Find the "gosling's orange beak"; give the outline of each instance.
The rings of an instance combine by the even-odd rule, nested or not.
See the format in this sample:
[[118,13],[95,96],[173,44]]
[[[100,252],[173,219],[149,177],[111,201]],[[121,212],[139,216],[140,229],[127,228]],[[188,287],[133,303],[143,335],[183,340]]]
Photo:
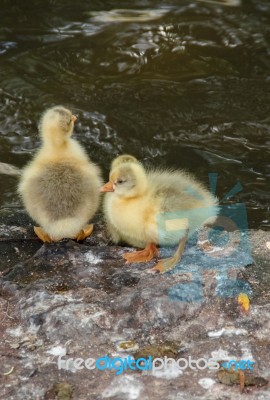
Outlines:
[[100,192],[114,192],[113,184],[109,181],[110,182],[107,182],[104,186],[100,188]]
[[73,115],[72,114],[71,120],[75,123],[77,119],[77,116]]

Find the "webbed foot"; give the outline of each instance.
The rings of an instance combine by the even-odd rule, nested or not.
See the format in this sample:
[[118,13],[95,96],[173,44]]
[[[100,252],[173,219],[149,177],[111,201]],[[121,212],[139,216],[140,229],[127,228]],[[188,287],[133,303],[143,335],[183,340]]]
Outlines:
[[178,263],[181,259],[183,253],[185,249],[186,242],[188,237],[187,233],[180,241],[178,245],[177,249],[175,253],[172,257],[161,260],[152,268],[149,271],[149,273],[157,273],[155,272],[163,273],[167,272],[173,269]]
[[143,262],[147,262],[152,260],[155,256],[157,257],[159,253],[158,249],[154,243],[149,243],[151,244],[147,245],[145,249],[137,251],[126,253],[121,256],[126,260],[127,263]]
[[81,241],[88,237],[89,236],[90,236],[93,231],[93,224],[89,224],[85,226],[78,234],[75,238],[77,241]]
[[177,257],[173,256],[173,257],[160,260],[155,266],[148,271],[150,273],[155,273],[160,272],[158,273],[163,273],[167,272],[171,270],[175,267],[179,260],[178,261]]
[[45,243],[49,243],[53,242],[53,241],[47,233],[40,227],[38,227],[34,226],[34,231],[40,240],[41,240]]

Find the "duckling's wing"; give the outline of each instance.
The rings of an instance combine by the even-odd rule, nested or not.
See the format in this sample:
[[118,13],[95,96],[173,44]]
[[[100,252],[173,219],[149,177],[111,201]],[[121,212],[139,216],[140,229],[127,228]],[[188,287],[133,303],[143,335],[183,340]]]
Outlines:
[[185,236],[188,229],[192,232],[206,222],[208,218],[216,216],[218,212],[218,208],[216,204],[216,199],[198,182],[192,177],[181,171],[154,171],[149,174],[149,180],[151,183],[152,194],[159,204],[159,213],[157,216],[157,227],[160,242],[175,242]]
[[161,212],[157,215],[156,220],[156,224],[158,243],[165,246],[176,245],[179,241],[182,238],[186,235],[189,228],[189,222],[188,218],[180,216],[176,213]]

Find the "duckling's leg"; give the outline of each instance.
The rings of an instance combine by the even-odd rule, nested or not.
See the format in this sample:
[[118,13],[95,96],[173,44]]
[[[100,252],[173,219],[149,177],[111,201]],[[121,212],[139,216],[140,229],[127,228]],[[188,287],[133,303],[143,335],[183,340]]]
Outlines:
[[93,230],[93,224],[89,224],[85,226],[86,227],[82,229],[75,238],[77,241],[81,241],[88,237],[89,236],[90,236]]
[[136,251],[123,254],[122,256],[126,261],[127,263],[140,262],[146,262],[151,261],[154,257],[159,255],[159,251],[154,243],[149,243],[144,250]]
[[38,237],[40,239],[45,243],[49,243],[53,242],[53,241],[47,233],[40,227],[38,227],[34,226],[34,231]]
[[172,257],[161,260],[154,267],[149,270],[150,273],[157,272],[164,273],[173,269],[180,260],[184,251],[188,236],[186,233],[186,236],[180,240],[179,244],[175,253]]

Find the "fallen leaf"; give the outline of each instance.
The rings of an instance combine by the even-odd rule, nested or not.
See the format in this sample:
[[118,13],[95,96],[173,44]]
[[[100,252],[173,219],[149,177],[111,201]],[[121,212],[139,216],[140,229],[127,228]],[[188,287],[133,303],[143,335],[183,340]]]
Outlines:
[[67,382],[60,382],[55,384],[45,393],[45,397],[43,397],[47,400],[55,399],[60,400],[71,400],[72,396],[73,387]]
[[240,293],[238,296],[238,303],[241,307],[242,311],[247,312],[249,311],[250,307],[250,301],[248,295],[244,293]]
[[[229,370],[221,368],[217,373],[217,377],[219,382],[229,386],[231,386],[235,384],[239,384],[243,386],[255,386],[260,387],[264,386],[268,384],[268,382],[265,378],[256,376],[249,372],[245,372],[245,373],[242,378],[239,376],[242,371],[239,371]],[[241,383],[240,384],[240,379],[241,379]]]
[[217,375],[219,382],[224,384],[228,386],[231,386],[237,383],[238,383],[239,377],[239,373],[234,371],[230,371],[225,369],[220,369],[217,374]]
[[180,342],[178,341],[165,341],[164,343],[160,344],[154,344],[148,345],[140,349],[134,354],[134,359],[143,358],[147,359],[151,355],[153,359],[155,358],[159,358],[167,356],[168,358],[172,358],[176,359],[178,355],[180,347]]
[[240,393],[243,393],[245,384],[245,375],[243,371],[240,371],[239,374],[239,379],[240,389]]

